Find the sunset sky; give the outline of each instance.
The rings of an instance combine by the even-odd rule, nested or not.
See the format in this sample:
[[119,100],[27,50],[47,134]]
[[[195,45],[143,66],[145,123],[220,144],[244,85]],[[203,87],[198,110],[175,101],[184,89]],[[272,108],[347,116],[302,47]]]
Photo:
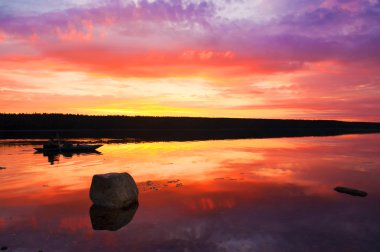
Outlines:
[[11,113],[55,112],[59,113],[224,117],[328,119],[371,121],[380,121],[380,0],[209,0],[63,0],[59,1],[27,0],[8,1],[0,0],[0,112]]

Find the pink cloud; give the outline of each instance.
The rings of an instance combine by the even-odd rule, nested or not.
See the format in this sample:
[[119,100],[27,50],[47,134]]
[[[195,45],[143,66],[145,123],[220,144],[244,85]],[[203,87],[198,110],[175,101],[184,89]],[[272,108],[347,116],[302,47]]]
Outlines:
[[[226,105],[230,110],[279,109],[293,109],[297,112],[310,111],[324,117],[336,116],[375,117],[376,99],[380,97],[377,91],[380,84],[378,66],[380,62],[380,22],[378,1],[346,1],[330,0],[315,2],[300,0],[285,4],[277,0],[266,1],[255,6],[270,16],[257,19],[242,15],[239,19],[227,10],[229,6],[237,3],[227,2],[225,8],[217,1],[157,1],[122,2],[118,1],[99,1],[96,5],[76,6],[69,8],[56,8],[52,11],[23,13],[13,12],[6,13],[2,8],[0,22],[0,56],[2,69],[15,70],[43,69],[56,72],[79,72],[91,75],[107,76],[111,78],[200,78],[212,80],[211,84],[220,89],[221,98],[236,99],[236,106]],[[253,2],[241,1],[239,11],[251,6]],[[10,83],[4,82],[6,88]]]

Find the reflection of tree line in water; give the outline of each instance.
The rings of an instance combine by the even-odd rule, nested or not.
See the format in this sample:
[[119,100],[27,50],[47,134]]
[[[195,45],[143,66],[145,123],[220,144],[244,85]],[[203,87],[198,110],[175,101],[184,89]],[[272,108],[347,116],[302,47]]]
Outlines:
[[331,120],[292,120],[270,119],[248,119],[226,118],[201,118],[179,117],[156,117],[138,116],[134,117],[122,116],[94,116],[62,114],[0,114],[0,138],[49,138],[58,133],[65,138],[123,138],[128,137],[148,141],[193,140],[224,139],[299,136],[310,136],[337,135],[351,133],[363,133],[380,132],[380,123],[354,122],[346,122]]
[[82,153],[74,152],[35,152],[35,154],[42,154],[43,156],[48,158],[48,162],[52,165],[54,165],[55,162],[59,162],[59,159],[62,154],[63,157],[70,158],[74,156],[74,155],[78,156],[83,155],[101,155],[101,152],[97,151],[93,151],[89,152]]

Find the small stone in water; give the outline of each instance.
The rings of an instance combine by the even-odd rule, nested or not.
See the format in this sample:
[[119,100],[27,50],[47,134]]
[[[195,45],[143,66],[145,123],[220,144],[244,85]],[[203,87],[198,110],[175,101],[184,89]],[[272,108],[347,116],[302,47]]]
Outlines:
[[148,181],[145,183],[149,186],[153,185],[153,182],[152,181]]
[[176,183],[180,181],[179,179],[175,180],[169,180],[168,183]]
[[366,197],[369,194],[366,192],[355,189],[344,187],[337,187],[333,189],[336,191],[342,193],[344,193],[354,196]]

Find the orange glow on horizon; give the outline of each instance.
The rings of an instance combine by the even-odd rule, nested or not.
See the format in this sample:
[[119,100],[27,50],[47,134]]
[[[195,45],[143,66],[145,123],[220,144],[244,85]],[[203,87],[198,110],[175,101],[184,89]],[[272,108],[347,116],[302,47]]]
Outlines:
[[[378,32],[374,26],[357,24],[371,24],[374,17],[366,14],[376,6],[375,0],[359,4],[325,1],[305,6],[301,2],[290,6],[277,3],[269,4],[262,1],[221,3],[220,1],[197,2],[185,1],[178,5],[168,1],[108,1],[100,3],[86,2],[78,4],[70,2],[39,8],[29,2],[7,1],[4,8],[9,11],[0,26],[0,113],[41,113],[116,114],[131,115],[219,117],[301,119],[349,119],[353,121],[379,121],[378,64],[375,52]],[[326,16],[320,14],[321,9],[345,20],[324,23]],[[310,23],[309,12],[319,18]]]
[[[104,115],[186,116],[205,117],[270,118],[278,118],[325,119],[329,113],[339,115],[329,119],[356,121],[363,120],[344,112],[355,103],[342,94],[329,96],[300,88],[299,80],[312,78],[315,72],[339,77],[346,70],[340,62],[328,61],[309,64],[307,68],[287,73],[272,71],[274,66],[262,64],[258,61],[242,58],[228,51],[208,51],[186,50],[171,54],[155,52],[131,55],[125,55],[89,47],[81,51],[53,51],[44,57],[21,55],[3,56],[0,73],[0,103],[3,113],[49,113],[53,112]],[[363,92],[375,94],[363,88]],[[376,120],[369,116],[366,120]],[[337,108],[336,101],[342,104]]]

